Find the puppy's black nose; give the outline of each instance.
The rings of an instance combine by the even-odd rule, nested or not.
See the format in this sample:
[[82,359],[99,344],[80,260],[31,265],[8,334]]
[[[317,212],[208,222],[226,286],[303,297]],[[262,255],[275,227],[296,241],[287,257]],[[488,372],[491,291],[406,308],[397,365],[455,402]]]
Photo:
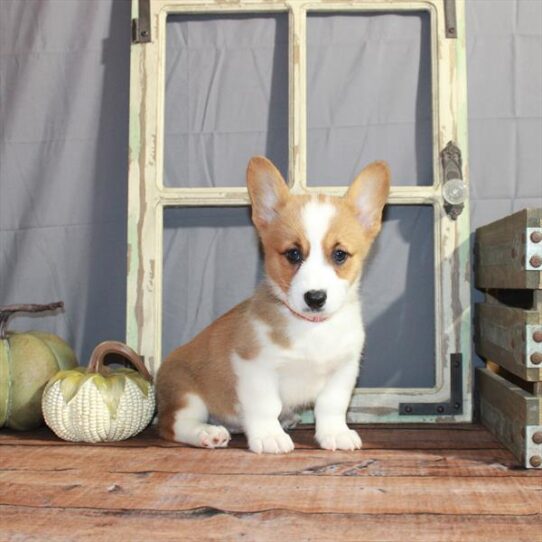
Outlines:
[[304,298],[306,303],[311,309],[316,310],[321,309],[325,303],[327,298],[327,294],[325,290],[311,290],[304,293]]

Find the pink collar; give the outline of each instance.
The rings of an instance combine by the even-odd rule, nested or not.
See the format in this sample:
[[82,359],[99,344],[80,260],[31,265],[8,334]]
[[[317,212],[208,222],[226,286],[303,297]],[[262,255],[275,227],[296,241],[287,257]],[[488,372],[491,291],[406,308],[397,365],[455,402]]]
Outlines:
[[314,323],[320,323],[325,321],[330,317],[316,316],[312,317],[312,318],[296,311],[285,302],[283,301],[284,305],[296,316],[304,320]]

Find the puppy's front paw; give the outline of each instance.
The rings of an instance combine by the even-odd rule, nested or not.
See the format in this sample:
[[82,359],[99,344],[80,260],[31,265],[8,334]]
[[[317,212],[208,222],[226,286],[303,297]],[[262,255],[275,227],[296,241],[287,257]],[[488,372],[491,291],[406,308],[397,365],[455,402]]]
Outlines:
[[347,428],[336,432],[330,432],[323,434],[316,434],[316,438],[321,448],[334,451],[337,450],[344,450],[353,451],[362,447],[362,442],[360,437],[356,431]]
[[251,437],[248,438],[249,449],[258,454],[265,453],[278,454],[291,452],[294,448],[294,444],[289,435],[282,431],[283,432],[277,432],[270,434]]

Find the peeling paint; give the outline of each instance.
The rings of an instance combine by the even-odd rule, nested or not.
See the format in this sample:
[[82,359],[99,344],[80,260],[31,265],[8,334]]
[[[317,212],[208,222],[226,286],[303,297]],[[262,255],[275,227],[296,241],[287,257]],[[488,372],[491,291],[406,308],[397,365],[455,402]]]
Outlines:
[[[145,184],[146,178],[145,172],[146,166],[145,160],[146,152],[145,137],[143,137],[143,143],[140,148],[138,159],[139,165],[139,196],[140,208],[139,219],[137,225],[137,242],[138,250],[137,259],[138,263],[137,278],[137,290],[135,310],[135,315],[137,326],[137,351],[142,352],[142,332],[144,324],[144,299],[143,284],[144,280],[143,243],[143,229],[145,221],[147,207],[146,196],[146,188]],[[139,74],[140,74],[141,101],[138,121],[140,134],[146,135],[146,115],[147,79],[148,81],[145,59],[145,54],[143,53],[140,58]]]

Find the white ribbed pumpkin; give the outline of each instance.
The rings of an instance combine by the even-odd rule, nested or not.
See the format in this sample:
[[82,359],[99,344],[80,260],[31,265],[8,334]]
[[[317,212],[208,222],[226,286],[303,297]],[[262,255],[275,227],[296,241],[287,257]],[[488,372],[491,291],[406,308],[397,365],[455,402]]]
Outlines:
[[[92,353],[88,368],[81,367],[57,373],[46,385],[42,398],[42,409],[46,423],[61,439],[72,441],[97,442],[122,440],[132,437],[144,429],[151,421],[155,408],[155,399],[152,378],[137,354],[125,344],[115,341],[106,341],[97,346]],[[102,365],[107,354],[118,354],[130,361],[138,371],[124,368],[112,370]]]

